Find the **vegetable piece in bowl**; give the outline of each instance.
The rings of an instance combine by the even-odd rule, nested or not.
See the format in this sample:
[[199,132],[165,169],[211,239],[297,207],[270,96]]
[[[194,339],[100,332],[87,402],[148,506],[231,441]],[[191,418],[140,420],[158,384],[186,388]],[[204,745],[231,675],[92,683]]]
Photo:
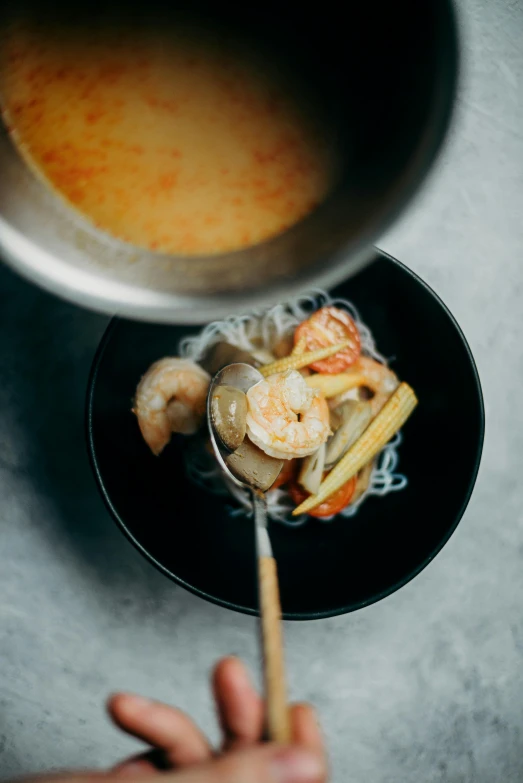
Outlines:
[[341,420],[339,426],[327,443],[324,463],[326,468],[331,468],[336,464],[350,447],[363,433],[372,419],[372,408],[370,402],[366,401],[361,401],[347,400],[335,409]]
[[323,481],[316,495],[312,496],[302,503],[293,511],[294,515],[309,511],[327,500],[359,472],[367,463],[375,457],[405,422],[412,412],[417,404],[417,399],[411,387],[404,383],[400,385],[362,435],[352,446]]
[[325,464],[326,450],[326,445],[324,442],[317,450],[314,454],[310,455],[301,461],[301,467],[298,478],[298,483],[310,494],[315,494],[319,489],[323,476]]
[[[309,515],[318,518],[326,518],[334,516],[343,510],[351,502],[355,489],[357,480],[354,476],[346,482],[337,490],[321,503],[309,511]],[[309,492],[300,485],[297,481],[289,485],[289,492],[294,503],[298,506],[304,502],[311,496]]]
[[213,425],[222,443],[229,451],[233,452],[240,447],[244,440],[246,434],[247,400],[245,393],[234,387],[226,385],[219,385],[214,390],[211,403],[211,416]]
[[351,503],[356,503],[365,493],[369,487],[375,463],[372,459],[361,469],[357,476],[356,484],[353,497],[351,499]]
[[237,478],[253,487],[265,491],[269,490],[277,479],[283,465],[283,460],[270,457],[246,438],[242,444],[231,454],[226,459],[227,466]]

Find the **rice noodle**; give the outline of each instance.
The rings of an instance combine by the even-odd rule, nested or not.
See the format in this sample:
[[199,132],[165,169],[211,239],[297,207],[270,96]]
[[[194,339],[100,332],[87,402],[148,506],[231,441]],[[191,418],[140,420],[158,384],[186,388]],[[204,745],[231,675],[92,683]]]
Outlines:
[[[248,315],[232,316],[222,321],[210,323],[197,335],[184,338],[179,343],[179,356],[200,362],[211,347],[222,340],[247,352],[262,348],[270,351],[279,340],[292,334],[297,326],[309,317],[311,313],[326,305],[332,305],[347,311],[354,320],[360,333],[362,353],[387,365],[385,357],[377,350],[374,339],[368,327],[362,322],[354,305],[343,299],[333,299],[324,291],[318,290],[284,304],[279,304],[268,310],[254,311]],[[238,504],[230,510],[233,516],[252,514],[252,505],[249,493],[227,480],[215,459],[202,448],[187,449],[185,459],[188,476],[196,483],[216,494],[232,496]],[[338,514],[345,517],[353,517],[367,497],[383,495],[403,489],[407,484],[406,476],[396,472],[399,459],[397,450],[402,440],[399,432],[379,455],[371,474],[368,488],[355,504],[348,506]],[[278,488],[267,493],[268,514],[271,519],[292,527],[299,527],[308,519],[307,514],[297,518],[290,516],[294,506],[285,488]],[[321,518],[320,522],[331,522],[335,516]]]

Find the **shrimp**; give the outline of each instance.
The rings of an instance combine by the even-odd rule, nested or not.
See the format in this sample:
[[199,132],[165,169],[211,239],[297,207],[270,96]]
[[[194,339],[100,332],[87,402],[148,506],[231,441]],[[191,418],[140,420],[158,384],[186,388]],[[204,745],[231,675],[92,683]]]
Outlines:
[[348,391],[331,400],[331,404],[334,409],[343,401],[354,398],[354,390],[358,387],[368,387],[374,394],[370,401],[373,417],[378,413],[399,385],[399,380],[395,373],[385,365],[371,358],[361,355],[356,362],[349,368],[344,371],[343,376],[353,376],[354,382]]
[[270,456],[282,459],[289,459],[305,457],[315,452],[327,439],[330,433],[329,410],[324,397],[315,390],[309,388],[298,371],[292,370],[270,376],[251,387],[247,393],[248,410],[247,417],[247,433],[252,442]]
[[172,433],[193,434],[198,429],[206,409],[207,394],[211,378],[208,373],[192,361],[173,357],[166,357],[153,363],[138,384],[133,411],[137,417],[142,436],[153,453],[158,456],[170,440]]

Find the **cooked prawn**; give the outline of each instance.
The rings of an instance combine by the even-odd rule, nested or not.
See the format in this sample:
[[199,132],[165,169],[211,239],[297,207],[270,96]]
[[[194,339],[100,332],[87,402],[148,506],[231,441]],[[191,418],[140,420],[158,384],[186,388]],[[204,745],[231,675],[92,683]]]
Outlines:
[[399,380],[395,373],[385,365],[369,357],[361,355],[353,365],[344,371],[343,376],[347,378],[353,376],[353,382],[349,390],[331,401],[334,408],[345,400],[353,397],[354,389],[361,387],[365,387],[371,390],[374,395],[370,401],[374,417],[378,413],[399,385]]
[[190,360],[171,357],[165,357],[152,364],[138,384],[133,411],[137,417],[142,436],[154,454],[158,456],[168,443],[172,433],[193,434],[198,428],[206,409],[206,399],[211,378],[207,372]]
[[329,411],[325,398],[315,390],[309,388],[298,371],[291,370],[284,373],[275,374],[252,386],[247,393],[248,410],[247,417],[247,432],[250,439],[262,450],[270,456],[282,459],[289,459],[305,457],[315,452],[327,439],[330,433]]

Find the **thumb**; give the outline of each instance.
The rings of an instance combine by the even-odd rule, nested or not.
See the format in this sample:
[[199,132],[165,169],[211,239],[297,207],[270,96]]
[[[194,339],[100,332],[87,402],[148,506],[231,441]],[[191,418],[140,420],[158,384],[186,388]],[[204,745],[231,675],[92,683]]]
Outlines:
[[326,771],[324,762],[318,754],[298,747],[286,747],[270,744],[266,744],[231,753],[191,768],[163,776],[164,783],[321,783],[325,781]]

